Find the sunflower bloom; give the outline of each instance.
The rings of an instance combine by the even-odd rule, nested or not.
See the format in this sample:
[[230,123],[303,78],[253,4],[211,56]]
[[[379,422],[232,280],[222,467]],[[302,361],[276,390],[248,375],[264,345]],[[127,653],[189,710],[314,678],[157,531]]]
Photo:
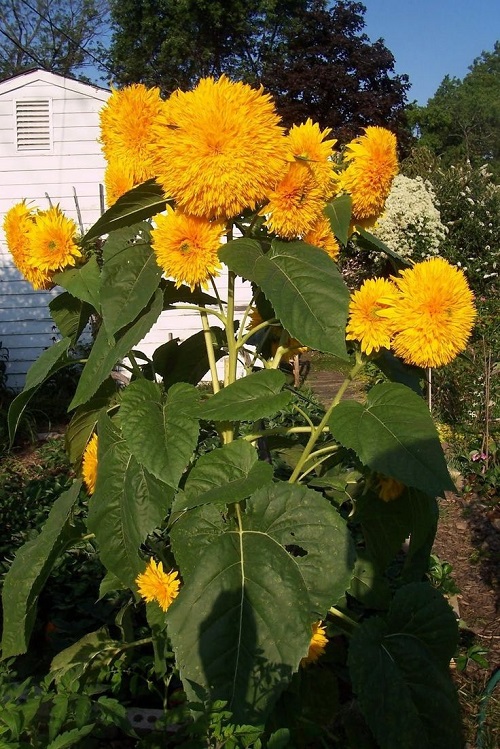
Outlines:
[[35,268],[44,271],[53,272],[69,266],[74,266],[77,258],[83,256],[75,241],[77,229],[75,222],[64,215],[57,205],[45,211],[39,211],[29,233],[30,244],[26,263]]
[[316,221],[308,232],[304,235],[303,240],[309,244],[324,250],[330,256],[332,260],[336,261],[340,252],[340,246],[332,231],[330,223],[326,216],[321,215]]
[[352,294],[349,308],[350,316],[346,330],[346,339],[351,340],[358,340],[361,346],[361,350],[368,355],[382,348],[390,348],[393,325],[391,320],[386,316],[386,312],[397,296],[397,289],[390,280],[378,278],[365,281],[359,290]]
[[104,181],[106,198],[106,202],[108,206],[112,205],[124,194],[133,188],[137,184],[134,180],[134,176],[120,160],[112,159],[107,165],[104,176]]
[[269,193],[269,202],[261,211],[261,215],[266,215],[266,226],[272,232],[283,238],[292,239],[303,235],[310,231],[321,216],[325,204],[325,200],[322,190],[318,187],[313,173],[308,162],[297,161],[290,164],[286,174],[273,191]]
[[101,138],[100,139],[104,156],[108,162],[118,161],[124,172],[131,175],[135,186],[154,176],[149,156],[149,145],[151,138],[151,129],[163,106],[158,87],[149,89],[142,84],[133,84],[120,90],[113,89],[110,97],[100,113]]
[[292,155],[295,159],[307,162],[311,169],[318,185],[327,199],[335,193],[338,179],[331,158],[336,139],[325,140],[332,130],[326,127],[322,132],[318,123],[313,123],[309,117],[306,122],[299,125],[293,125],[287,136]]
[[352,196],[352,203],[353,219],[366,223],[373,223],[383,210],[386,199],[390,191],[392,182],[398,171],[397,146],[396,138],[394,134],[382,127],[370,126],[365,129],[365,134],[354,140],[347,146],[344,158],[348,163],[347,169],[340,175],[340,187]]
[[263,202],[270,186],[276,183],[285,169],[288,152],[285,136],[270,96],[241,82],[232,82],[223,75],[217,82],[212,78],[202,79],[194,90],[189,92],[175,91],[167,101],[153,128],[154,138],[151,149],[157,179],[168,196],[174,198],[179,208],[188,214],[209,218],[226,218],[235,216],[246,208],[254,209],[256,205]]
[[136,581],[139,593],[146,602],[156,601],[165,612],[177,596],[179,592],[180,583],[177,570],[165,574],[163,569],[163,565],[161,561],[157,564],[154,559],[150,559],[145,571],[137,576]]
[[152,233],[152,246],[159,264],[167,275],[175,279],[177,287],[184,283],[188,284],[192,290],[198,285],[207,287],[209,278],[217,275],[221,266],[218,257],[218,251],[221,245],[221,238],[224,226],[219,222],[211,222],[205,219],[188,215],[168,207],[166,215],[158,215],[155,219],[157,226]]
[[82,467],[82,474],[85,485],[89,494],[93,494],[95,490],[97,476],[98,458],[97,460],[98,440],[98,436],[94,433],[89,441],[83,454]]
[[377,486],[378,494],[379,498],[386,502],[394,500],[400,497],[405,489],[405,485],[394,478],[382,475],[379,474]]
[[7,245],[17,268],[32,285],[35,290],[46,290],[53,286],[51,275],[29,265],[30,231],[34,224],[35,218],[34,210],[28,208],[26,203],[22,202],[15,205],[6,213],[3,224]]
[[301,659],[300,663],[301,667],[317,661],[324,653],[328,640],[326,633],[325,627],[321,625],[321,621],[317,621],[312,626],[313,633],[311,639],[307,656]]
[[395,353],[406,362],[421,367],[437,367],[448,364],[465,348],[473,326],[476,315],[473,294],[469,287],[463,271],[449,264],[445,259],[437,257],[423,262],[401,272],[400,276],[393,279],[400,293],[387,313],[393,325],[394,335],[392,346]]

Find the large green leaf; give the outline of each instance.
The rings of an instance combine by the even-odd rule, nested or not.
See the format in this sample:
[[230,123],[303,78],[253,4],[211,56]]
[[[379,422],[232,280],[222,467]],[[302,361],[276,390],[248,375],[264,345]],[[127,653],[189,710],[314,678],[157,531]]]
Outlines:
[[2,594],[3,612],[2,657],[7,658],[26,652],[35,620],[38,597],[46,582],[56,560],[68,545],[80,536],[80,531],[75,529],[73,522],[73,509],[78,499],[81,482],[76,480],[71,488],[59,496],[52,506],[47,520],[40,534],[19,549],[11,566],[5,577]]
[[301,242],[273,242],[270,253],[263,254],[258,243],[253,240],[242,239],[235,241],[219,252],[220,256],[231,270],[258,284],[274,308],[279,319],[290,334],[306,346],[333,354],[343,361],[348,360],[345,344],[345,329],[348,312],[349,292],[335,264],[324,251]]
[[419,581],[424,578],[429,568],[429,559],[432,549],[437,529],[439,514],[438,504],[435,497],[430,497],[425,494],[414,489],[408,491],[410,499],[411,527],[410,543],[403,570],[402,577],[406,582]]
[[55,372],[64,367],[74,364],[76,360],[68,359],[67,352],[71,344],[71,338],[65,337],[45,350],[32,365],[27,373],[25,385],[23,391],[17,395],[10,405],[8,415],[8,422],[10,442],[12,444],[22,415],[27,404],[38,388],[44,381]]
[[134,588],[134,582],[138,574],[144,570],[145,564],[140,553],[140,547],[149,533],[162,523],[171,503],[174,491],[150,474],[135,460],[122,436],[108,416],[102,415],[98,425],[98,467],[96,489],[90,500],[88,523],[89,530],[94,533],[100,550],[100,557],[107,570],[117,577],[127,587]]
[[274,415],[280,410],[286,407],[292,397],[289,391],[282,392],[283,387],[287,380],[284,374],[276,370],[263,370],[240,379],[218,392],[202,404],[199,410],[200,418],[219,421],[254,420]]
[[183,285],[178,286],[174,281],[166,279],[162,279],[161,285],[164,295],[164,305],[163,309],[166,310],[173,308],[176,304],[184,302],[193,305],[203,306],[218,305],[219,303],[218,299],[203,292],[198,285],[193,291],[189,286]]
[[[349,536],[344,523],[326,500],[319,494],[306,488],[283,483],[260,489],[248,500],[238,529],[234,520],[220,515],[214,506],[204,506],[185,513],[172,528],[172,543],[186,583],[167,613],[171,637],[184,685],[191,697],[225,700],[237,721],[251,722],[263,719],[307,651],[311,633],[311,625],[336,599],[348,578],[346,567],[350,554]],[[185,545],[192,529],[191,546]]]
[[86,403],[77,408],[68,426],[65,437],[66,447],[70,461],[74,463],[80,460],[90,437],[95,429],[101,414],[107,411],[114,404],[117,399],[117,382],[109,377],[100,387],[94,396]]
[[157,290],[153,298],[143,313],[131,324],[119,331],[114,341],[109,340],[104,326],[101,327],[97,335],[90,354],[79,381],[75,395],[69,408],[72,409],[86,402],[97,390],[103,381],[108,377],[116,363],[125,357],[129,352],[147,333],[159,317],[162,307],[162,296],[161,291]]
[[236,722],[260,724],[307,652],[311,634],[311,621],[307,591],[292,557],[264,533],[239,533],[234,530],[213,538],[209,551],[201,558],[194,574],[183,588],[167,613],[169,631],[184,688],[191,699],[225,700]]
[[352,200],[351,196],[347,194],[343,194],[336,198],[331,202],[326,205],[324,212],[330,222],[331,228],[338,240],[345,246],[349,239],[349,233],[351,221],[352,207]]
[[360,520],[367,550],[377,567],[378,573],[384,573],[387,567],[397,554],[406,538],[411,534],[411,508],[408,490],[402,496],[390,502],[385,502],[372,492],[364,493],[356,502],[354,520]]
[[96,257],[92,256],[84,265],[59,272],[55,274],[53,279],[56,284],[64,288],[73,296],[91,305],[97,311],[99,311],[99,294],[100,272]]
[[70,338],[73,345],[76,343],[86,326],[94,308],[89,304],[73,296],[69,292],[65,292],[52,299],[49,304],[50,312],[54,321],[62,335]]
[[363,714],[382,749],[460,749],[462,745],[458,701],[455,689],[448,672],[448,665],[457,643],[457,625],[453,612],[442,596],[425,583],[415,583],[402,588],[396,593],[386,621],[378,617],[371,618],[358,627],[351,641],[348,661],[354,690],[357,695]]
[[[203,331],[200,331],[179,343],[178,339],[171,340],[157,348],[153,355],[153,360],[156,374],[162,376],[165,389],[177,382],[185,382],[196,386],[210,368]],[[227,354],[225,334],[221,328],[212,326],[210,330],[214,352],[216,362]]]
[[146,380],[132,382],[125,390],[120,407],[120,418],[122,430],[128,448],[135,458],[151,474],[175,489],[192,456],[197,443],[199,424],[197,419],[190,415],[198,402],[198,393],[194,387],[185,383],[179,383],[171,387],[165,400],[159,385]]
[[162,189],[153,179],[148,181],[134,188],[122,196],[100,217],[83,238],[83,242],[85,243],[119,228],[132,225],[149,218],[165,210],[168,201],[165,197]]
[[127,244],[114,254],[103,266],[101,276],[100,298],[103,321],[109,338],[125,326],[134,320],[150,300],[158,286],[162,273],[150,245],[145,243],[138,243],[133,245]]
[[335,408],[329,421],[330,432],[341,444],[355,451],[363,463],[373,470],[397,479],[408,486],[416,488],[431,496],[441,495],[445,490],[451,490],[455,488],[449,475],[441,445],[431,416],[423,399],[404,385],[393,383],[383,383],[372,388],[368,395],[366,406],[354,401],[344,401]]
[[175,503],[174,509],[178,511],[213,502],[230,504],[241,500],[249,496],[265,484],[270,483],[273,475],[272,465],[258,460],[257,452],[249,443],[243,440],[237,440],[200,457],[188,476],[183,492]]

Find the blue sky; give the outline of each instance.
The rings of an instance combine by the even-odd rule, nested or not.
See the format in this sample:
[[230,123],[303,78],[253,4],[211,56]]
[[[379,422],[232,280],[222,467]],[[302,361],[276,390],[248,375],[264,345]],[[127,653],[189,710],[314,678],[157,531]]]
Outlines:
[[446,74],[462,78],[467,74],[469,65],[485,50],[492,51],[496,40],[500,40],[500,0],[361,0],[367,9],[365,16],[365,31],[372,42],[381,37],[396,59],[396,73],[407,73],[412,84],[408,97],[409,101],[417,100],[423,106],[434,93]]

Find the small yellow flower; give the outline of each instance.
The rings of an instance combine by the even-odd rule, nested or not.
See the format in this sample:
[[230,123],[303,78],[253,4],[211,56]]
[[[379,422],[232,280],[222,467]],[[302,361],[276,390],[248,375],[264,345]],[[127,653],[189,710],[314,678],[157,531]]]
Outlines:
[[194,90],[187,92],[175,91],[167,101],[153,129],[154,135],[151,150],[157,180],[168,196],[174,198],[178,207],[185,212],[199,217],[225,219],[236,215],[246,208],[253,209],[264,200],[269,188],[277,182],[286,168],[287,157],[289,153],[285,136],[270,96],[241,82],[232,82],[223,75],[217,82],[212,78],[203,78]]
[[3,223],[7,245],[17,268],[33,286],[35,290],[44,290],[53,287],[51,274],[29,265],[30,239],[30,233],[35,221],[35,215],[34,210],[29,208],[24,201],[15,205],[6,213]]
[[89,494],[93,494],[95,490],[97,475],[98,461],[97,457],[98,443],[98,437],[96,433],[94,433],[89,441],[83,454],[82,467],[82,475]]
[[438,367],[449,363],[465,348],[473,326],[476,315],[473,294],[469,287],[463,271],[450,265],[445,259],[437,257],[429,259],[401,272],[399,277],[393,279],[399,291],[386,312],[393,327],[393,336],[392,347],[396,355],[402,358],[407,363],[421,367]]
[[75,222],[64,215],[58,205],[45,211],[39,211],[29,232],[29,248],[27,252],[27,264],[36,269],[47,272],[52,272],[63,269],[69,266],[74,266],[77,258],[83,256],[75,241],[77,229]]
[[352,294],[349,309],[350,316],[346,330],[346,339],[351,340],[359,340],[362,351],[369,355],[383,348],[390,349],[393,323],[386,315],[389,306],[397,296],[397,290],[394,284],[386,279],[379,278],[366,280],[359,290]]
[[370,126],[365,129],[365,134],[354,140],[347,146],[344,158],[348,163],[347,169],[340,175],[340,188],[352,196],[352,206],[353,218],[358,221],[373,223],[383,210],[386,199],[390,191],[393,179],[398,172],[397,145],[394,134],[382,127]]
[[312,626],[312,635],[307,656],[303,657],[300,662],[300,665],[304,667],[309,664],[315,662],[324,654],[326,646],[328,643],[325,626],[322,626],[321,621],[317,621]]
[[377,486],[379,498],[386,502],[394,500],[400,497],[405,489],[405,485],[394,478],[382,475],[379,475]]
[[152,232],[152,246],[159,264],[167,275],[175,279],[177,287],[184,283],[188,284],[193,290],[198,284],[206,288],[210,276],[217,276],[221,267],[218,255],[224,228],[220,222],[211,222],[203,218],[188,215],[167,207],[167,214],[155,217],[157,226]]
[[338,179],[331,158],[336,139],[326,139],[331,132],[330,128],[321,131],[319,124],[314,122],[309,118],[305,123],[292,126],[287,137],[293,158],[307,162],[314,176],[318,186],[326,199],[331,197],[336,191]]
[[163,611],[166,611],[177,596],[179,592],[180,583],[177,570],[166,574],[163,569],[163,565],[161,561],[157,564],[154,559],[150,559],[145,571],[137,576],[136,581],[139,593],[147,602],[157,601]]
[[269,201],[261,211],[261,215],[265,215],[267,228],[282,238],[291,239],[301,236],[310,231],[322,214],[325,203],[325,199],[322,191],[318,186],[310,165],[304,161],[298,161],[291,163],[286,174],[276,187],[269,194]]
[[154,176],[150,157],[149,146],[151,139],[151,129],[164,104],[158,88],[149,89],[142,84],[133,84],[120,90],[113,89],[110,97],[100,113],[101,137],[102,150],[108,163],[118,162],[124,173],[129,174],[135,186]]
[[304,235],[303,240],[307,243],[324,250],[330,256],[332,260],[337,261],[340,251],[340,246],[332,231],[330,223],[326,216],[321,215],[316,221],[308,232]]

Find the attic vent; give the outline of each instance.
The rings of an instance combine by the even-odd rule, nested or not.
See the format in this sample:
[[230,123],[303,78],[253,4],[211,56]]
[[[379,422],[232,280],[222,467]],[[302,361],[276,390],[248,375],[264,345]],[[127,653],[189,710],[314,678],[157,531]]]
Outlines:
[[18,151],[51,150],[51,134],[50,99],[25,99],[23,100],[17,100],[15,104],[17,149]]

